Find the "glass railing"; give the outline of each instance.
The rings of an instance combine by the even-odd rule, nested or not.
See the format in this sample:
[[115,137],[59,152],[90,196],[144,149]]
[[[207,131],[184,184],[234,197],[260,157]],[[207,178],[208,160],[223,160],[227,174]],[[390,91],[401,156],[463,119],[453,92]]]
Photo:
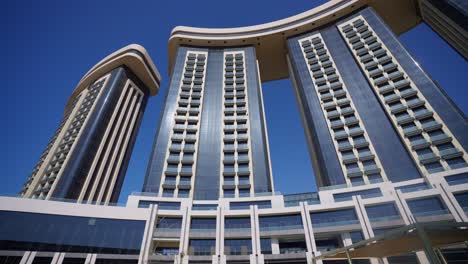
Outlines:
[[261,224],[260,229],[262,231],[273,231],[290,230],[303,229],[303,226],[301,225],[278,225],[262,226]]
[[442,215],[446,215],[451,213],[447,210],[449,209],[438,209],[440,210],[435,210],[419,212],[413,213],[414,216],[419,217],[433,216]]
[[280,248],[280,254],[287,254],[302,253],[307,251],[307,249],[298,247],[294,248],[290,247],[292,248]]
[[402,218],[401,217],[400,215],[393,215],[391,216],[383,216],[369,217],[369,220],[372,222],[382,222],[394,220],[398,220]]
[[355,219],[352,219],[348,220],[332,221],[328,222],[314,223],[313,219],[312,221],[313,227],[320,228],[326,227],[341,226],[352,225],[359,224],[359,220]]

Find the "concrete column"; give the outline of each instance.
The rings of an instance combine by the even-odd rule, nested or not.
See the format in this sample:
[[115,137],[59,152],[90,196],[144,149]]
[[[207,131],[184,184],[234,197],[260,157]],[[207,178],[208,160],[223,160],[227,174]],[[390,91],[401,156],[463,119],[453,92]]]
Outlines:
[[280,254],[279,241],[277,238],[271,238],[271,244],[272,254]]
[[468,218],[465,213],[463,209],[458,203],[454,195],[449,191],[448,190],[449,186],[445,183],[440,183],[442,184],[435,184],[436,188],[440,190],[441,196],[447,207],[456,220],[456,222],[468,222]]
[[92,254],[91,257],[90,264],[95,264],[97,258],[97,254]]
[[216,234],[216,254],[217,256],[222,255],[224,255],[224,212],[223,208],[219,207],[217,209],[217,215]]
[[354,196],[352,197],[355,207],[356,211],[365,239],[368,239],[374,236],[374,235],[368,216],[366,212],[360,196],[358,195],[359,196]]
[[31,252],[30,251],[26,251],[23,256],[19,264],[26,264],[31,254]]
[[149,256],[151,253],[151,247],[154,231],[154,230],[156,223],[158,209],[158,205],[150,205],[149,209],[147,222],[145,228],[142,244],[140,251],[140,254],[138,262],[140,264],[145,264],[149,262]]
[[307,247],[307,252],[316,252],[316,248],[313,231],[312,230],[312,224],[308,208],[306,207],[308,206],[307,202],[301,202],[299,203],[301,210],[301,216],[304,229],[305,239]]
[[90,264],[91,263],[92,255],[93,254],[87,254],[85,261],[85,263],[83,264]]
[[190,229],[190,221],[191,221],[188,207],[184,207],[186,208],[182,208],[182,217],[183,217],[182,221],[182,225],[180,239],[179,252],[183,257],[183,262],[185,258],[186,259],[187,259],[188,253],[189,233]]
[[61,253],[57,252],[58,253],[55,253],[52,261],[51,264],[62,264],[63,261],[65,257],[65,253]]
[[263,256],[261,252],[260,233],[259,221],[258,212],[258,207],[255,205],[251,205],[250,208],[251,231],[252,249],[252,253],[250,256],[250,263],[261,264],[263,264]]
[[36,251],[32,251],[31,253],[30,251],[30,254],[26,262],[26,264],[32,264],[37,253]]

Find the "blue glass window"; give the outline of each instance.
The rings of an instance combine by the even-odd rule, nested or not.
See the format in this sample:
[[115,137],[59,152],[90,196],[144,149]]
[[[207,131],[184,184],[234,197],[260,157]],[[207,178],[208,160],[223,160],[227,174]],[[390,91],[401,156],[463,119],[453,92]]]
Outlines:
[[264,254],[272,254],[271,241],[271,239],[269,238],[262,238],[260,239],[261,249],[261,253]]
[[319,212],[311,213],[310,214],[313,226],[314,227],[324,227],[337,226],[355,224],[360,224],[358,219],[354,208],[349,209],[345,209],[334,211]]
[[283,215],[279,216],[260,216],[259,218],[259,222],[260,230],[263,231],[274,230],[297,229],[303,229],[302,220],[302,219],[301,215]]
[[465,212],[468,212],[468,192],[464,192],[466,193],[459,193],[454,195],[456,199]]
[[0,211],[0,250],[23,250],[65,252],[100,253],[119,254],[139,254],[141,243],[146,222],[138,220],[129,220],[98,218],[55,215],[5,211]]
[[439,197],[435,197],[416,199],[407,201],[409,207],[411,211],[414,216],[422,217],[423,216],[442,215],[447,214],[449,213],[445,205],[440,199]]
[[216,219],[214,218],[192,218],[191,221],[191,230],[216,230]]
[[147,208],[152,204],[158,205],[159,209],[168,210],[180,210],[180,202],[164,202],[154,201],[150,201],[140,200],[139,203],[138,207],[141,208]]
[[248,255],[252,253],[252,243],[251,239],[225,239],[224,244],[224,250],[226,255]]
[[215,253],[215,244],[216,240],[214,239],[190,239],[189,242],[189,255],[214,255]]
[[227,230],[246,229],[250,229],[251,225],[251,222],[250,217],[243,217],[241,218],[225,218],[225,229]]
[[230,209],[233,210],[238,210],[249,209],[250,207],[250,205],[257,205],[259,209],[264,208],[271,208],[271,201],[251,201],[247,202],[231,202],[230,205]]
[[401,192],[405,193],[417,191],[422,190],[431,189],[431,186],[426,183],[417,183],[419,184],[415,184],[409,185],[396,187],[396,189],[401,190]]
[[347,201],[352,200],[352,196],[361,195],[362,199],[377,197],[383,196],[379,188],[372,188],[374,189],[369,189],[365,190],[357,191],[343,193],[339,193],[333,194],[334,199],[336,202],[343,201]]
[[468,183],[468,173],[463,173],[461,174],[453,175],[445,177],[445,179],[449,185],[456,185]]
[[371,222],[375,222],[386,221],[390,220],[401,219],[400,215],[394,203],[389,203],[385,204],[382,204],[369,206],[365,206],[368,217]]
[[216,204],[193,204],[192,206],[192,210],[217,210],[218,205]]

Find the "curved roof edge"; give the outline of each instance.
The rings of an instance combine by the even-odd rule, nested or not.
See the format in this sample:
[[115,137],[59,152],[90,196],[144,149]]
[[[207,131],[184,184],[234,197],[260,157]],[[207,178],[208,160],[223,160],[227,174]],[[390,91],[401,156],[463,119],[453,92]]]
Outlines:
[[[184,45],[196,47],[229,47],[251,45],[255,46],[259,62],[262,81],[276,80],[288,77],[286,57],[287,49],[286,38],[308,32],[346,16],[365,6],[370,6],[374,8],[396,34],[400,34],[419,24],[421,20],[417,12],[418,0],[330,0],[329,2],[302,13],[272,22],[252,26],[232,28],[205,28],[178,26],[172,30],[168,45],[169,73],[171,74],[175,60],[177,49],[180,45]],[[270,56],[276,54],[279,56]]]
[[70,97],[66,105],[65,110],[68,108],[73,98],[98,78],[118,67],[124,65],[130,69],[148,88],[152,96],[158,93],[160,86],[161,76],[148,53],[143,46],[136,44],[131,44],[112,53],[97,63],[83,76]]

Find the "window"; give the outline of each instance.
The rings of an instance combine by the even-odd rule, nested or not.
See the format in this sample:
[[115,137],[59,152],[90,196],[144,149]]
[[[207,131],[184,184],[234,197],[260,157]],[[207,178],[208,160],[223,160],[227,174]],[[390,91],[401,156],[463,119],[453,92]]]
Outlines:
[[148,201],[141,200],[139,203],[138,207],[141,208],[148,208],[150,204],[158,205],[159,210],[160,209],[167,210],[180,210],[180,206],[181,206],[180,202],[166,202],[152,201]]
[[345,209],[334,211],[316,212],[310,213],[311,218],[313,227],[318,227],[316,228],[324,227],[337,226],[344,225],[359,224],[359,223],[354,207],[349,209]]
[[446,182],[447,180],[448,185],[455,185],[468,183],[468,173],[464,173],[455,175],[447,176],[445,178]]
[[146,222],[139,220],[127,220],[85,217],[55,215],[6,211],[0,211],[0,217],[2,223],[0,226],[0,250],[15,250],[38,251],[65,252],[87,252],[113,254],[139,254],[141,243]]
[[214,218],[192,218],[191,221],[191,230],[216,230],[216,219]]
[[468,192],[464,192],[466,193],[459,193],[454,195],[456,199],[465,212],[468,212]]
[[216,240],[214,239],[190,239],[189,242],[189,255],[213,255],[215,254]]
[[243,217],[241,218],[225,218],[225,229],[228,230],[251,229],[251,222],[250,217]]
[[302,219],[301,215],[282,215],[280,216],[260,216],[259,219],[260,230],[263,231],[279,230],[292,229],[303,229],[302,220]]
[[365,206],[368,217],[371,222],[378,222],[390,220],[401,219],[400,215],[394,203],[386,203],[388,204],[384,204]]
[[156,229],[167,229],[180,230],[182,225],[182,220],[181,218],[163,217],[159,217],[156,224]]
[[248,202],[231,202],[230,205],[230,209],[233,210],[238,210],[249,209],[250,207],[250,205],[257,205],[259,209],[264,208],[271,208],[271,201],[252,201]]
[[351,192],[339,193],[333,194],[334,199],[336,202],[343,201],[347,201],[352,200],[352,196],[361,195],[362,199],[377,197],[383,196],[379,188],[372,188],[374,189],[370,189],[364,190]]
[[252,243],[251,239],[225,239],[224,243],[225,253],[227,255],[248,255],[252,253]]
[[413,215],[419,217],[438,215],[442,215],[449,214],[449,212],[446,207],[444,203],[441,201],[439,197],[435,196],[434,197],[418,199],[411,200],[407,201],[409,207]]

